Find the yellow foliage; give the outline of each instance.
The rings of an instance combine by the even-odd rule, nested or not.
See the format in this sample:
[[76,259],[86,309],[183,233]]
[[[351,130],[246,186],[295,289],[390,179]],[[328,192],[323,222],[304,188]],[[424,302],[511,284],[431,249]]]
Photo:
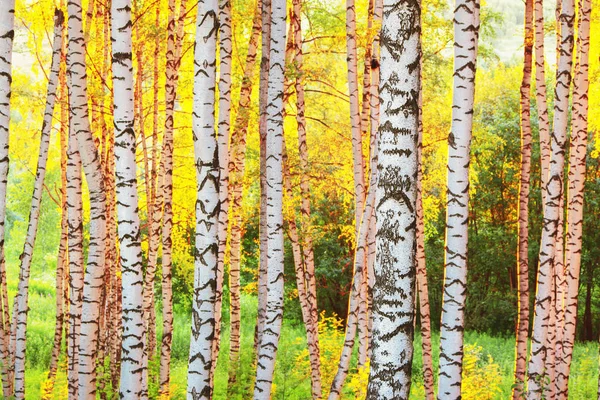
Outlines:
[[502,379],[499,365],[495,363],[490,354],[485,362],[482,359],[483,348],[475,344],[466,344],[464,348],[463,368],[462,379],[462,398],[465,400],[488,400],[497,397],[501,392],[500,386]]

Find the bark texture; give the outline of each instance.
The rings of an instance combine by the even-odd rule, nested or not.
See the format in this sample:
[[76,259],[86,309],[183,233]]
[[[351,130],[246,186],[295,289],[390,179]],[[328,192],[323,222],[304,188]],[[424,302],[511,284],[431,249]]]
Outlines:
[[266,162],[266,218],[268,247],[267,262],[267,299],[265,319],[269,323],[264,328],[258,349],[256,380],[254,391],[254,399],[270,399],[274,369],[283,316],[283,295],[284,288],[283,271],[284,249],[283,224],[283,178],[282,161],[283,139],[283,103],[285,59],[286,17],[286,0],[271,0],[271,6],[269,60],[269,76],[266,115],[267,113]]
[[552,153],[550,161],[548,178],[546,182],[546,196],[544,207],[542,237],[540,249],[536,297],[534,305],[535,311],[531,343],[531,352],[528,370],[528,399],[538,399],[542,397],[543,387],[542,383],[546,376],[545,367],[545,362],[548,350],[548,331],[552,308],[552,298],[551,294],[553,274],[556,263],[556,240],[563,240],[558,235],[559,229],[561,204],[563,197],[564,171],[564,155],[567,138],[568,113],[572,63],[572,55],[574,43],[574,0],[563,0],[560,18],[561,23],[560,50],[556,76],[556,82],[553,129],[551,136],[551,147]]
[[215,331],[215,307],[219,244],[218,230],[219,214],[219,148],[215,126],[216,53],[218,18],[218,0],[201,0],[198,4],[196,42],[194,57],[195,72],[194,87],[193,132],[197,187],[195,253],[194,291],[192,305],[192,334],[188,370],[188,399],[211,399],[213,386],[211,380],[212,362],[212,348]]
[[372,353],[367,398],[407,399],[410,392],[413,349],[416,264],[417,188],[418,164],[419,115],[421,48],[421,2],[417,0],[384,0],[381,35],[380,96],[382,106],[378,142],[377,186],[375,191],[376,237],[377,256],[375,261],[372,312]]
[[454,17],[454,59],[452,125],[448,140],[448,168],[446,234],[443,298],[440,337],[440,363],[438,379],[438,400],[460,399],[461,395],[464,323],[464,316],[466,293],[469,202],[469,175],[470,147],[472,130],[478,36],[480,22],[479,13],[479,0],[457,0],[455,4]]

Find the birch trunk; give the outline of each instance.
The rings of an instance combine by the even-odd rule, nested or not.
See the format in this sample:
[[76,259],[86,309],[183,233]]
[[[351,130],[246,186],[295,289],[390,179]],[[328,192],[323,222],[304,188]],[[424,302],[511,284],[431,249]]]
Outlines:
[[269,73],[266,115],[267,119],[266,156],[266,217],[268,249],[267,260],[267,300],[265,316],[265,321],[270,322],[264,328],[258,348],[256,379],[254,394],[254,399],[270,399],[277,350],[283,317],[284,288],[283,273],[284,249],[283,224],[283,187],[282,164],[283,129],[283,103],[285,59],[286,15],[286,0],[271,0],[271,13],[269,59]]
[[531,164],[531,149],[532,141],[530,109],[531,74],[532,66],[533,32],[533,0],[526,0],[525,7],[524,34],[524,56],[523,75],[520,92],[521,132],[521,154],[518,223],[518,241],[517,264],[518,286],[518,313],[515,356],[516,362],[515,367],[514,384],[512,394],[513,400],[517,400],[521,398],[524,392],[524,386],[526,370],[529,323],[529,283],[528,260],[528,241],[529,233],[528,220]]
[[535,19],[535,60],[536,74],[535,78],[536,82],[536,100],[538,115],[538,120],[541,160],[541,181],[542,203],[545,204],[546,194],[546,189],[548,177],[551,151],[550,146],[549,120],[546,93],[546,83],[544,53],[544,27],[543,0],[535,0],[534,9]]
[[73,133],[77,138],[78,148],[89,189],[90,203],[90,240],[87,265],[84,277],[79,350],[79,399],[96,399],[96,360],[98,344],[98,326],[100,290],[103,284],[106,225],[106,196],[99,156],[90,129],[89,121],[85,53],[85,43],[82,30],[82,12],[80,0],[68,1],[68,32],[69,36],[67,66],[69,73],[69,96]]
[[0,273],[1,299],[0,303],[2,336],[0,340],[0,355],[2,363],[2,376],[4,397],[9,398],[13,393],[13,364],[11,360],[9,337],[10,337],[10,313],[8,303],[7,278],[5,267],[4,250],[6,207],[7,179],[9,164],[9,141],[10,105],[12,74],[11,68],[14,31],[14,14],[15,0],[0,0]]
[[542,395],[543,388],[542,381],[546,375],[544,370],[547,351],[548,330],[551,308],[551,298],[550,291],[552,284],[552,272],[555,265],[556,245],[559,220],[560,204],[563,194],[564,168],[564,155],[567,136],[567,123],[571,77],[573,41],[574,0],[563,0],[562,4],[561,23],[561,41],[559,61],[557,67],[555,97],[555,108],[551,148],[552,152],[546,189],[547,193],[544,208],[544,218],[540,251],[540,262],[538,270],[537,292],[534,306],[535,312],[532,335],[531,352],[528,374],[528,399],[539,399]]
[[452,120],[451,132],[449,136],[447,204],[445,262],[445,270],[440,338],[440,360],[438,388],[438,399],[459,399],[461,395],[464,317],[467,268],[469,181],[470,146],[471,140],[479,25],[479,0],[456,0],[454,15],[454,78]]
[[31,264],[36,237],[41,207],[48,154],[53,115],[60,69],[62,41],[62,26],[64,22],[64,15],[60,10],[56,10],[54,18],[54,33],[52,53],[52,61],[47,90],[47,96],[41,133],[38,161],[29,217],[29,222],[23,250],[20,258],[21,262],[18,289],[14,305],[16,318],[12,323],[16,325],[15,370],[14,394],[16,399],[25,399],[25,364],[28,305],[28,293]]
[[[238,305],[235,316],[231,307],[231,324],[233,329],[235,317],[238,328],[238,350],[237,361],[239,361],[239,323],[240,319],[239,294],[239,276],[241,257],[241,241],[243,230],[242,201],[243,181],[245,168],[246,140],[250,118],[251,100],[258,44],[261,31],[261,1],[258,0],[256,9],[246,58],[238,108],[238,112],[231,135],[231,140],[229,162],[229,195],[232,206],[231,213],[231,228],[229,262],[230,276],[230,286],[231,300],[238,299]],[[221,298],[217,297],[216,312],[217,322],[216,326],[217,332],[216,346],[213,350],[213,360],[217,360],[221,329],[220,325],[221,317]],[[235,374],[229,373],[229,387],[235,380]],[[218,285],[223,283],[218,281],[217,291],[221,290]]]
[[557,399],[568,399],[568,381],[575,337],[579,276],[581,261],[584,190],[586,166],[586,159],[588,128],[589,57],[590,41],[590,22],[592,5],[590,0],[579,0],[578,63],[574,83],[572,126],[573,132],[570,147],[568,196],[566,255],[567,286],[565,316],[562,340],[562,354],[558,355],[557,379],[556,383]]
[[121,378],[119,390],[120,398],[129,399],[147,398],[148,394],[144,376],[147,374],[147,358],[144,357],[146,332],[144,323],[142,257],[138,208],[136,150],[136,139],[134,129],[134,101],[132,55],[132,30],[130,0],[113,0],[111,4],[112,28],[112,69],[114,85],[115,169],[119,245],[120,243],[120,263],[122,271],[122,322],[123,326],[122,343]]
[[256,351],[257,355],[259,345],[262,341],[262,336],[266,322],[268,274],[267,267],[267,257],[268,249],[266,211],[267,202],[266,185],[266,152],[268,91],[270,60],[271,24],[271,16],[272,0],[262,0],[262,11],[261,15],[262,29],[262,52],[260,72],[259,93],[259,125],[260,147],[260,189],[261,194],[260,205],[259,253],[258,300],[257,323],[255,342]]
[[[41,399],[51,399],[54,387],[58,365],[62,347],[63,329],[66,334],[68,330],[68,256],[67,252],[68,236],[67,189],[67,175],[66,177],[67,163],[68,109],[67,103],[66,72],[61,66],[59,74],[59,82],[58,86],[59,94],[58,99],[60,106],[60,139],[61,161],[61,204],[62,208],[61,223],[61,235],[57,257],[56,282],[56,317],[53,349],[49,369],[47,381],[47,385]],[[66,55],[66,45],[65,41],[66,35],[65,25],[63,20],[62,30],[61,65]]]
[[[229,218],[229,152],[231,129],[230,130],[231,120],[232,52],[232,13],[230,0],[219,0],[219,55],[220,59],[218,88],[219,92],[218,117],[218,141],[220,185],[219,190],[219,199],[220,204],[218,234],[219,245],[218,256],[215,315],[215,325],[221,325],[221,315],[222,293]],[[232,315],[231,324],[230,371],[237,370],[239,358],[240,317],[237,318],[237,329],[234,330],[233,307],[233,301],[231,309]],[[218,339],[213,342],[212,356],[213,360],[213,372],[217,361],[219,351],[215,351]],[[233,342],[235,330],[237,333],[237,344]],[[240,315],[239,301],[236,314]],[[216,330],[220,336],[220,326]]]
[[67,337],[68,373],[68,386],[69,398],[78,399],[79,348],[83,291],[84,280],[83,275],[83,224],[81,160],[78,150],[77,138],[72,125],[74,120],[70,117],[69,130],[69,138],[67,156],[67,190],[68,236],[69,280],[70,285],[69,308],[69,329]]
[[195,63],[193,129],[197,186],[195,256],[194,291],[192,306],[192,335],[188,371],[188,399],[211,399],[213,390],[211,378],[212,364],[212,348],[215,331],[215,309],[219,243],[218,229],[220,202],[219,195],[220,173],[219,154],[219,145],[215,128],[215,105],[217,20],[218,6],[217,0],[199,0],[198,7],[195,55]]
[[358,85],[357,68],[356,20],[355,5],[355,0],[346,0],[346,37],[347,53],[348,81],[350,105],[350,116],[352,144],[355,205],[355,229],[357,237],[360,225],[362,210],[364,209],[365,193],[365,184],[362,149],[361,122]]
[[421,46],[421,4],[419,0],[397,1],[384,0],[381,36],[380,97],[384,107],[379,128],[377,169],[379,173],[376,190],[375,209],[377,223],[376,240],[377,257],[375,262],[372,313],[372,354],[367,399],[385,398],[394,399],[407,399],[410,392],[413,347],[416,262],[416,207],[418,164],[419,110]]
[[[422,182],[423,170],[422,152],[423,144],[423,122],[422,111],[419,114],[419,127],[417,185],[417,198],[416,213],[417,217],[416,238],[417,288],[419,300],[419,307],[421,327],[423,372],[423,379],[426,400],[433,400],[435,397],[433,363],[431,337],[431,324],[427,274],[425,250],[424,215],[422,196],[423,196]],[[422,65],[423,61],[421,58],[421,77],[419,101],[419,109],[422,110],[423,99],[422,80]]]
[[[162,217],[162,274],[163,330],[161,348],[160,377],[160,395],[169,397],[170,391],[170,370],[173,323],[172,265],[171,257],[172,251],[172,240],[171,236],[173,215],[172,210],[173,186],[173,145],[174,123],[174,111],[182,43],[183,39],[183,28],[186,10],[186,0],[181,0],[178,19],[175,15],[175,0],[169,0],[169,17],[167,29],[167,36],[165,100],[166,105],[165,126],[159,176],[160,187],[158,191],[157,202],[163,210]],[[153,224],[160,230],[160,213],[157,213]]]

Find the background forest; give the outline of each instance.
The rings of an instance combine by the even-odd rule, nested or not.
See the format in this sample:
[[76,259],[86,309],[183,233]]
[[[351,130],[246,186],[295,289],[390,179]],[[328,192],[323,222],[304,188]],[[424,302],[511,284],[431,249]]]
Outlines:
[[[519,195],[520,139],[519,89],[523,70],[523,1],[483,0],[471,154],[468,291],[465,322],[465,356],[463,376],[463,399],[509,398],[513,382],[515,328],[517,319],[517,228]],[[302,16],[307,133],[312,210],[312,224],[323,381],[325,394],[336,371],[342,346],[352,277],[355,240],[354,188],[346,58],[346,11],[342,1],[304,0]],[[17,292],[21,252],[28,225],[51,56],[54,0],[16,1],[11,122],[10,170],[8,183],[5,251],[9,298]],[[425,246],[435,366],[437,362],[444,268],[444,248],[447,142],[452,110],[452,5],[446,0],[422,0],[423,89],[423,192]],[[181,17],[183,32],[174,119],[173,216],[172,242],[174,325],[172,353],[171,397],[185,398],[193,286],[196,176],[191,130],[195,21],[196,12],[190,1]],[[586,171],[582,257],[576,346],[570,381],[570,399],[587,399],[596,397],[600,322],[600,144],[594,135],[600,128],[600,1],[594,0],[591,28],[588,155]],[[222,347],[216,371],[215,398],[248,399],[253,387],[253,346],[256,317],[260,211],[258,107],[259,61],[255,66],[248,129],[241,211],[241,362],[236,379],[228,385],[229,326],[229,255],[225,259]],[[52,132],[38,233],[31,269],[27,339],[27,398],[40,398],[45,389],[54,342],[57,254],[61,236],[61,126],[56,122]],[[136,92],[141,94],[136,124],[142,248],[147,262],[149,228],[147,193],[152,177],[147,155],[161,148],[165,111],[166,36],[168,7],[165,0],[133,0],[133,57]],[[276,367],[273,394],[274,399],[310,399],[310,367],[296,281],[292,245],[286,233],[284,323]],[[99,146],[103,143],[103,126],[112,127],[110,55],[107,51],[108,4],[101,0],[83,0],[87,66],[93,133]],[[253,0],[232,0],[232,116],[239,114],[240,95],[256,4]],[[533,309],[543,212],[540,185],[540,157],[535,99],[532,95],[533,136],[529,244],[530,301]],[[300,213],[302,174],[297,144],[295,91],[286,100],[285,129],[292,190],[285,195],[284,210],[287,220]],[[547,79],[551,105],[556,68],[555,2],[545,1]],[[368,0],[356,0],[359,82],[363,82],[365,51],[376,30],[368,27]],[[353,361],[343,396],[350,398],[364,397],[368,373]],[[412,395],[416,399],[424,396],[419,337],[416,333]],[[61,358],[52,398],[67,398],[66,361]],[[157,337],[161,338],[161,253],[155,283]],[[157,379],[149,379],[150,398],[156,398],[159,389]],[[89,200],[83,195],[84,223],[89,224]],[[151,374],[159,374],[157,358],[150,360]],[[154,113],[155,99],[158,105],[157,120]],[[293,67],[285,73],[294,78]]]

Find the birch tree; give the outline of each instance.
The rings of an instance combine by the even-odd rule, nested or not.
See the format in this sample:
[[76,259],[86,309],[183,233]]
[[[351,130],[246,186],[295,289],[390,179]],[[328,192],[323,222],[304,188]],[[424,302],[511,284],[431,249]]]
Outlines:
[[265,318],[269,323],[264,329],[258,348],[256,379],[254,394],[255,399],[270,399],[277,350],[283,317],[283,293],[284,289],[283,272],[284,249],[283,224],[283,187],[282,158],[283,136],[283,102],[285,59],[286,17],[286,0],[271,0],[271,9],[270,40],[269,55],[269,73],[267,103],[266,172],[266,216],[268,248],[267,261],[267,300]]
[[566,258],[567,286],[565,316],[562,340],[562,354],[557,354],[556,394],[558,399],[568,399],[568,382],[573,351],[577,313],[577,304],[579,284],[579,276],[581,261],[584,191],[588,128],[589,57],[590,41],[590,23],[592,4],[590,0],[579,0],[579,21],[577,45],[578,53],[578,59],[574,82],[572,124],[572,136],[570,146],[567,205],[568,203],[567,220]]
[[4,251],[7,181],[9,162],[9,140],[10,106],[12,75],[12,55],[14,32],[14,0],[1,0],[0,5],[0,282],[1,298],[0,305],[1,309],[0,324],[2,338],[0,338],[0,354],[2,365],[3,394],[8,399],[13,393],[13,370],[11,361],[9,340],[10,334],[10,313],[8,303],[7,278],[5,266]]
[[[156,202],[158,209],[162,209],[162,280],[161,284],[163,308],[162,312],[163,328],[161,347],[160,376],[160,395],[168,397],[170,392],[170,370],[173,327],[172,258],[172,223],[173,214],[172,210],[173,188],[173,153],[174,113],[177,94],[178,72],[181,58],[184,23],[186,12],[186,0],[180,2],[179,14],[176,18],[175,0],[168,0],[169,14],[167,28],[166,72],[165,95],[165,123],[163,137],[162,155],[161,159],[158,179],[159,185]],[[152,225],[159,231],[161,213],[157,212]]]
[[136,156],[136,141],[134,129],[134,96],[133,87],[131,7],[129,0],[113,0],[111,4],[112,30],[112,71],[113,75],[115,143],[114,147],[118,225],[118,231],[120,247],[120,263],[122,271],[122,319],[123,323],[122,344],[121,379],[118,395],[122,398],[148,398],[147,387],[143,384],[147,368],[144,362],[145,337],[146,339],[143,308],[143,293],[144,281],[142,271],[142,256],[140,234],[140,221],[138,213],[137,173]]
[[261,24],[262,24],[261,40],[262,44],[262,53],[260,70],[259,93],[259,118],[260,162],[260,217],[259,240],[259,261],[258,294],[257,326],[256,331],[255,342],[256,352],[258,357],[258,348],[262,340],[262,335],[265,328],[265,323],[267,304],[267,287],[268,283],[267,260],[268,247],[266,213],[267,204],[266,183],[266,153],[268,92],[270,61],[271,29],[271,18],[272,0],[262,0]]
[[15,352],[14,356],[15,362],[15,373],[14,394],[17,399],[25,399],[25,364],[27,317],[29,308],[28,303],[30,270],[41,208],[44,183],[52,125],[52,121],[57,91],[58,79],[60,68],[62,41],[62,26],[64,22],[64,15],[60,10],[56,10],[54,18],[54,36],[52,50],[52,61],[48,83],[47,94],[41,133],[39,152],[27,231],[23,251],[20,257],[21,262],[18,289],[14,305],[16,318],[13,322],[16,326]]
[[219,213],[219,147],[215,125],[216,48],[218,23],[217,17],[218,9],[218,0],[201,0],[198,4],[196,42],[194,57],[195,72],[194,87],[193,131],[197,186],[194,288],[192,306],[192,335],[188,371],[187,399],[211,399],[213,387],[211,382],[212,346],[215,330],[215,310],[217,269],[219,245],[218,229]]
[[447,188],[445,269],[440,337],[440,361],[438,381],[438,399],[459,399],[461,395],[464,318],[467,266],[467,258],[469,199],[469,168],[476,67],[479,25],[479,0],[457,0],[455,4],[454,17],[454,60],[452,122],[451,131],[448,138],[448,181]]
[[553,129],[551,145],[552,155],[550,160],[549,173],[546,185],[546,196],[544,207],[542,236],[539,261],[536,297],[534,305],[535,311],[531,343],[531,352],[528,370],[528,399],[541,399],[543,388],[542,381],[545,375],[544,369],[547,350],[547,338],[551,307],[552,272],[555,265],[555,255],[560,209],[563,194],[564,164],[564,155],[567,136],[567,123],[571,77],[573,42],[574,0],[563,0],[560,18],[561,24],[561,42],[559,60],[557,66]]
[[410,391],[411,375],[416,266],[416,206],[418,166],[419,108],[421,44],[421,4],[419,0],[397,1],[384,0],[381,34],[380,97],[383,106],[379,127],[377,168],[379,172],[375,199],[377,256],[375,261],[372,313],[372,344],[371,367],[368,386],[367,399],[385,398],[394,399],[407,399]]
[[531,146],[532,142],[530,112],[530,99],[533,41],[533,0],[526,0],[525,6],[524,35],[524,58],[523,75],[520,92],[521,132],[521,157],[518,232],[519,237],[517,257],[518,291],[518,306],[519,312],[517,326],[515,378],[515,383],[512,394],[514,400],[521,398],[524,389],[527,355],[529,324],[529,283],[528,260],[528,238],[529,234],[528,223],[530,177],[531,163]]
[[[243,225],[242,216],[242,200],[243,180],[245,169],[246,139],[250,117],[251,101],[255,72],[255,68],[258,44],[261,32],[261,16],[262,2],[258,0],[253,22],[245,63],[237,115],[231,133],[231,139],[229,161],[229,201],[232,205],[231,212],[231,226],[229,256],[230,280],[230,290],[233,290],[232,277],[232,271],[240,269],[241,255],[241,242]],[[216,321],[216,338],[213,350],[213,370],[217,359],[220,345],[222,292],[219,296],[222,289],[222,280],[217,279],[217,302],[215,307]]]

